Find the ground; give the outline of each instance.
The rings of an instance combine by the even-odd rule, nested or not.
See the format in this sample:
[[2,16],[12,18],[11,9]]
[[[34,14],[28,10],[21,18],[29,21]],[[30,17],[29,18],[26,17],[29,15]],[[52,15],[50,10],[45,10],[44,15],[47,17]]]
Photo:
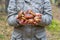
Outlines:
[[59,20],[60,20],[60,8],[59,8],[56,6],[52,5],[52,6],[53,18]]
[[48,40],[60,40],[60,8],[56,7],[58,6],[52,5],[52,9],[53,17],[53,21],[51,25],[50,24],[49,28],[46,29],[48,29],[47,34],[48,34],[47,37],[48,35]]
[[[54,5],[52,6],[52,11],[53,11],[53,18],[54,19],[52,23],[53,24],[46,28],[47,36],[48,37],[48,40],[60,40],[60,29],[59,28],[60,28],[60,21],[59,21],[60,20],[60,16],[59,13],[60,13],[60,9],[55,6]],[[0,40],[10,40],[11,33],[12,33],[13,27],[9,26],[7,22],[7,15],[0,15]],[[56,19],[57,21],[55,21]],[[50,26],[51,26],[51,27]],[[53,27],[52,26],[53,26]],[[52,27],[52,28],[51,27]]]

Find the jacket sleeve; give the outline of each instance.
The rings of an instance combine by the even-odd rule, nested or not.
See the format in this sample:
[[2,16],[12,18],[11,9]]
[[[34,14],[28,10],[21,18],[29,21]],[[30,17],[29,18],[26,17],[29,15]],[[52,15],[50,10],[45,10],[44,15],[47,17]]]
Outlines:
[[48,26],[51,22],[53,17],[52,16],[52,12],[51,7],[50,0],[44,0],[43,9],[44,7],[43,11],[42,15],[43,13],[42,17],[42,21],[38,24],[41,26]]
[[7,17],[8,21],[7,19],[9,25],[12,26],[19,26],[17,19],[16,20],[17,14],[16,5],[16,1],[14,0],[10,0],[9,3],[7,10],[8,12],[8,19]]

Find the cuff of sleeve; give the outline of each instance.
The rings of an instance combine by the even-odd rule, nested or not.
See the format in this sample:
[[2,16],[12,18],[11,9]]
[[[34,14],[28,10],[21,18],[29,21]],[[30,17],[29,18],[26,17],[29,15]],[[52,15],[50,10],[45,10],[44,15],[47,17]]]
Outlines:
[[17,19],[17,16],[19,15],[15,15],[16,23],[17,27],[18,26],[20,25]]
[[8,19],[8,24],[11,26],[19,26],[19,25],[18,21],[16,17],[18,16],[16,15],[12,15],[14,16],[10,16]]
[[42,26],[47,26],[46,21],[46,17],[45,19],[46,15],[42,15],[41,22],[39,22],[39,25]]

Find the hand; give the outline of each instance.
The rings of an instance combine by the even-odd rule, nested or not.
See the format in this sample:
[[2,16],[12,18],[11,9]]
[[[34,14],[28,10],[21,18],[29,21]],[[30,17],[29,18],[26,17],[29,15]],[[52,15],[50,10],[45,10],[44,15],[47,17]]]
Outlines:
[[19,20],[19,24],[22,25],[26,25],[27,24],[27,20],[21,20],[23,19]]
[[38,24],[41,20],[42,14],[38,13],[35,13],[31,10],[29,10],[25,12],[21,11],[19,12],[17,18],[20,25],[24,25],[29,24],[34,25],[38,25]]
[[19,18],[18,14],[16,17],[16,18],[18,21],[20,25],[25,25],[27,23],[27,19],[26,22],[24,17]]
[[33,24],[34,20],[35,19],[28,19],[28,24]]
[[23,14],[24,12],[22,10],[18,12],[18,18],[17,16],[18,19],[23,16],[25,16]]
[[42,14],[40,13],[35,13],[35,15],[41,18],[42,16]]
[[35,18],[34,16],[35,23],[34,21],[34,25],[38,25],[38,23],[42,21],[42,14],[38,13],[37,12]]
[[20,25],[26,25],[28,21],[26,20],[20,19],[22,20],[17,19]]
[[24,17],[28,19],[34,18],[34,14],[33,16],[32,12],[33,14],[32,10],[27,10],[25,13]]

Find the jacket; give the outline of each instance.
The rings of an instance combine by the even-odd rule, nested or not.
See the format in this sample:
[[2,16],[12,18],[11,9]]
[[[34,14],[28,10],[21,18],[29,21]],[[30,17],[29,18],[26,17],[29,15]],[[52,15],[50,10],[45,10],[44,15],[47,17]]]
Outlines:
[[[40,40],[40,38],[42,38],[46,36],[46,32],[45,32],[45,26],[48,26],[51,22],[52,21],[52,8],[51,8],[51,3],[50,3],[50,0],[10,0],[9,3],[7,10],[8,11],[8,23],[9,25],[14,27],[14,30],[12,34],[12,37],[16,38],[16,40],[19,39],[21,40],[24,39],[24,40],[28,40],[29,39],[29,40],[35,40],[37,39]],[[18,11],[22,10],[25,11],[29,9],[33,10],[35,13],[41,13],[42,14],[42,21],[41,22],[40,21],[38,26],[25,25],[25,26],[21,26],[21,25],[19,25],[18,20],[16,19],[16,17],[18,13]],[[21,38],[21,39],[20,38]]]

